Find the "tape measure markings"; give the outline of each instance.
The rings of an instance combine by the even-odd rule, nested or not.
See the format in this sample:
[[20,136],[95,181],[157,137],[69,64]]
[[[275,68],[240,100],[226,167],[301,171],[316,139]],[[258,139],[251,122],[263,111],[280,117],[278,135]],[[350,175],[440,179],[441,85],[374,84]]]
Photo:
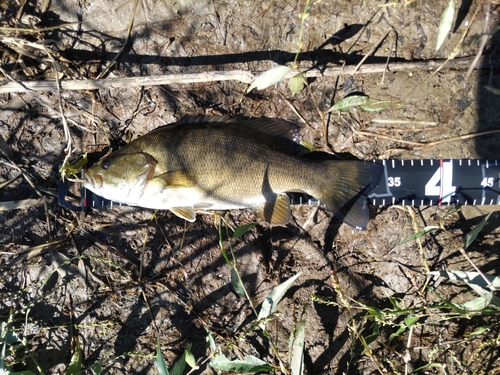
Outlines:
[[500,205],[500,170],[498,160],[432,160],[421,159],[418,171],[413,168],[417,164],[413,159],[408,163],[397,163],[392,159],[390,163],[383,161],[385,184],[381,183],[368,197],[374,205],[398,204],[403,205],[449,205],[454,204],[475,205],[479,204]]
[[[500,163],[496,160],[477,160],[465,159],[447,160],[421,159],[420,163],[416,160],[392,160],[372,161],[382,164],[384,168],[383,175],[379,184],[368,197],[372,204],[381,206],[394,205],[410,206],[455,205],[500,205]],[[68,191],[68,180],[59,183],[59,204],[71,210],[84,210],[90,207],[125,206],[124,204],[110,201],[99,196],[86,189],[81,188],[81,198],[79,207],[66,202],[65,198]],[[291,193],[289,195],[291,204],[302,204],[317,205],[321,203],[312,197],[304,194]]]

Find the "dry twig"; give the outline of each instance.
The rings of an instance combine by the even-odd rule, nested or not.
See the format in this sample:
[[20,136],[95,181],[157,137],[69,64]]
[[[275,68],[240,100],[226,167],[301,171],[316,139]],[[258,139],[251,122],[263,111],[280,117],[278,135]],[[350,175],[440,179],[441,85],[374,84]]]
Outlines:
[[[199,83],[204,83],[218,81],[238,81],[249,84],[253,81],[255,76],[262,72],[254,73],[242,70],[233,70],[231,71],[213,71],[209,72],[162,75],[143,77],[110,78],[94,80],[64,80],[60,82],[62,90],[97,90],[101,89],[165,85]],[[366,74],[383,73],[387,68],[385,63],[364,65],[357,69],[353,66],[328,67],[324,69],[311,68],[303,71],[303,76],[307,78],[337,76],[341,74],[352,75],[355,71],[359,74]],[[57,84],[54,79],[44,81],[31,81],[7,82],[0,86],[0,93],[9,93],[29,90],[38,91],[53,91],[57,89]],[[439,67],[446,60],[428,60],[415,62],[390,63],[388,70],[392,72],[405,71],[431,71]],[[473,58],[469,57],[452,60],[446,64],[448,69],[468,69]],[[491,67],[500,67],[500,61],[496,59],[491,61]],[[298,74],[292,71],[283,78],[288,79]],[[479,59],[478,66],[482,66],[481,62],[489,56],[484,56]]]
[[379,134],[362,131],[352,128],[353,132],[359,135],[371,138],[379,138],[395,142],[402,143],[414,146],[427,147],[435,146],[439,144],[445,143],[474,138],[487,135],[492,134],[500,133],[500,129],[482,132],[468,134],[434,141],[426,142],[418,142],[403,140]]
[[[354,70],[353,74],[357,73],[359,68],[361,67],[368,57],[369,57],[377,50],[380,45],[385,39],[387,37],[391,30],[389,30],[370,50],[362,59],[356,66]],[[389,64],[385,64],[386,66]]]

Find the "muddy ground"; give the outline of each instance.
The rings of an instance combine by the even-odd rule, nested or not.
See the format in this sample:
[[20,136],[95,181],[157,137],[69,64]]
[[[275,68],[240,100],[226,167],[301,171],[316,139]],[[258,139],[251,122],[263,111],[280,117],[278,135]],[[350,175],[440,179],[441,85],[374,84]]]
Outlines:
[[[466,286],[428,277],[425,270],[474,270],[460,251],[463,237],[489,212],[494,212],[488,224],[466,254],[483,272],[499,276],[499,208],[371,207],[371,220],[366,231],[357,231],[339,222],[329,212],[314,206],[295,206],[291,224],[274,227],[261,223],[232,244],[240,271],[253,303],[258,307],[273,287],[299,272],[303,272],[279,306],[277,315],[266,325],[278,350],[273,351],[269,340],[251,324],[256,320],[248,300],[235,292],[230,281],[230,268],[222,256],[216,217],[204,213],[192,224],[169,213],[123,206],[80,213],[61,208],[56,201],[59,171],[67,145],[59,109],[59,96],[71,135],[73,161],[88,151],[92,160],[157,127],[189,115],[214,114],[282,118],[302,125],[302,139],[316,149],[355,155],[361,159],[500,158],[500,133],[460,140],[454,137],[499,128],[500,98],[484,87],[500,87],[496,30],[499,13],[494,2],[459,1],[452,32],[437,52],[435,48],[439,22],[447,1],[416,1],[381,7],[384,1],[311,1],[304,26],[299,68],[355,67],[365,55],[364,67],[389,62],[387,73],[338,74],[309,79],[309,88],[292,95],[286,80],[274,86],[244,95],[246,84],[235,81],[110,88],[89,91],[63,90],[25,92],[22,88],[1,94],[0,134],[12,150],[19,171],[1,154],[0,181],[18,178],[0,190],[1,202],[44,198],[45,205],[1,211],[0,316],[23,341],[16,352],[8,352],[7,363],[15,370],[64,374],[79,343],[83,350],[83,372],[87,373],[99,363],[104,374],[157,373],[155,361],[157,338],[169,366],[190,346],[199,367],[190,373],[216,373],[208,364],[211,353],[207,339],[207,329],[214,335],[218,350],[232,360],[253,355],[279,367],[278,354],[288,363],[288,338],[305,307],[305,371],[310,374],[425,373],[462,374],[500,373],[498,342],[500,333],[498,314],[494,308],[465,313],[452,310],[450,303],[463,303],[477,296]],[[237,70],[257,72],[292,63],[299,46],[304,1],[112,1],[55,0],[51,2],[2,2],[1,12],[0,48],[3,80],[40,81],[130,77]],[[391,103],[382,113],[331,113],[326,116],[328,143],[324,142],[321,115],[335,102],[354,90]],[[466,69],[442,69],[438,74],[417,68],[392,71],[391,64],[443,59],[453,52],[470,23],[457,57],[486,56],[469,76]],[[257,221],[254,212],[242,210],[222,214],[230,228]],[[443,228],[422,237],[422,247],[414,240],[398,246],[399,242],[430,224]],[[415,326],[391,338],[409,315],[419,317]],[[447,139],[451,141],[429,146],[408,144]],[[223,228],[224,247],[230,246]],[[487,43],[481,50],[482,35]]]

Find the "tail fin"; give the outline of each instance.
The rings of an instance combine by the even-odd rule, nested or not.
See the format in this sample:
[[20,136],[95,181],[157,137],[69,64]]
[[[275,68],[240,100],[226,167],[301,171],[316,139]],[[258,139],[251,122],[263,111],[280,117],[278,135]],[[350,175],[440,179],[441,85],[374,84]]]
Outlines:
[[328,208],[339,218],[349,225],[357,229],[365,229],[368,223],[369,216],[367,196],[372,190],[378,186],[383,173],[383,165],[372,161],[327,161],[328,178],[333,178],[333,181],[329,181],[328,191],[323,191],[322,200]]

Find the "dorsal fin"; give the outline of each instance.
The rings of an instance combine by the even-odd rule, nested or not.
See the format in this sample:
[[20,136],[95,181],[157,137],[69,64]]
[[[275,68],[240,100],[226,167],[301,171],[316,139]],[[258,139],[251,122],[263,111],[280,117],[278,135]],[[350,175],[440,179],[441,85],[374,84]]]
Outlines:
[[175,124],[193,124],[198,123],[196,124],[205,123],[234,123],[238,122],[238,119],[230,116],[203,115],[188,115],[183,117]]
[[212,123],[225,124],[237,126],[243,129],[250,129],[254,131],[254,134],[260,136],[261,141],[274,148],[277,148],[283,151],[295,154],[307,153],[309,150],[299,144],[300,138],[299,132],[300,128],[298,125],[281,119],[273,118],[263,118],[241,119],[228,116],[185,116],[176,124],[193,124]]

